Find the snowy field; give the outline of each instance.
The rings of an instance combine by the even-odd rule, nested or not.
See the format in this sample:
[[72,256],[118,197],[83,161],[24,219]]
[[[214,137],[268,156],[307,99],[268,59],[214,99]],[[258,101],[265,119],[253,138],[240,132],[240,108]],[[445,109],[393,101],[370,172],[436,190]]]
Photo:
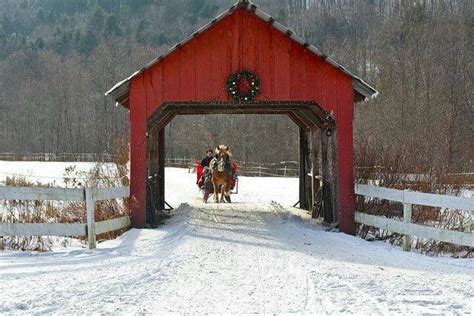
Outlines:
[[[45,162],[23,161],[19,162],[15,161],[0,161],[0,185],[4,185],[7,177],[26,177],[26,179],[34,183],[39,182],[43,184],[50,184],[56,187],[64,187],[64,177],[66,168],[74,166],[76,171],[81,172],[88,172],[94,165],[94,163],[86,162]],[[114,168],[114,164],[108,162],[107,166]]]
[[[241,177],[238,195],[233,196],[233,204],[203,204],[195,184],[195,174],[190,174],[184,169],[167,168],[166,173],[166,200],[177,208],[172,219],[161,228],[142,230],[132,229],[116,240],[100,243],[97,250],[91,251],[80,247],[58,248],[48,254],[7,252],[0,253],[0,314],[60,313],[64,314],[101,313],[120,314],[143,313],[258,313],[262,314],[293,313],[423,314],[427,313],[474,314],[474,261],[445,258],[434,258],[412,253],[407,253],[383,243],[372,243],[340,233],[327,232],[309,219],[307,215],[290,206],[297,200],[298,179]],[[30,169],[32,174],[46,170],[49,176],[62,175],[62,170],[56,172],[42,163],[38,163]],[[6,165],[0,162],[0,171]]]

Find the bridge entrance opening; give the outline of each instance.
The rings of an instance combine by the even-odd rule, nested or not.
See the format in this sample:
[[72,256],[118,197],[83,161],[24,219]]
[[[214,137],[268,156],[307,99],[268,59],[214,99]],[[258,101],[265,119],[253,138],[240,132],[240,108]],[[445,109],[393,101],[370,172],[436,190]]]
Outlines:
[[[323,182],[325,199],[324,216],[327,222],[338,222],[341,231],[352,235],[356,232],[353,157],[353,132],[354,104],[376,96],[378,92],[365,82],[280,23],[273,17],[249,1],[240,1],[221,14],[175,46],[111,88],[107,93],[117,102],[130,110],[131,132],[131,197],[132,223],[134,227],[145,227],[147,210],[164,208],[164,128],[176,115],[199,114],[285,114],[299,126],[300,169],[299,174],[299,206],[311,210],[313,193],[310,183]],[[147,194],[147,183],[151,178],[150,192],[159,192],[151,200]],[[320,170],[320,180],[308,175],[312,170]],[[311,150],[312,143],[317,150]]]
[[336,146],[337,132],[335,121],[331,114],[326,112],[316,102],[273,102],[241,103],[237,104],[221,103],[177,102],[164,104],[149,118],[147,126],[147,187],[146,220],[148,224],[154,224],[167,207],[165,190],[166,178],[165,167],[166,163],[165,128],[176,116],[184,115],[243,114],[250,114],[261,115],[262,119],[269,115],[284,115],[294,122],[299,130],[299,138],[298,145],[299,149],[298,170],[299,181],[296,205],[303,209],[311,211],[314,217],[321,216],[325,222],[332,223],[337,222],[337,150]]

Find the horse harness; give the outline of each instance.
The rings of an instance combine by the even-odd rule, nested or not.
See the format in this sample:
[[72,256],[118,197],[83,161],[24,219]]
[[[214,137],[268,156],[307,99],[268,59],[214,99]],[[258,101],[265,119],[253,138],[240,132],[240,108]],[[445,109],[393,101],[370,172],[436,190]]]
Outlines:
[[225,157],[220,157],[220,159],[217,159],[215,156],[211,161],[209,165],[211,170],[214,171],[231,173],[232,171],[232,167],[229,159]]

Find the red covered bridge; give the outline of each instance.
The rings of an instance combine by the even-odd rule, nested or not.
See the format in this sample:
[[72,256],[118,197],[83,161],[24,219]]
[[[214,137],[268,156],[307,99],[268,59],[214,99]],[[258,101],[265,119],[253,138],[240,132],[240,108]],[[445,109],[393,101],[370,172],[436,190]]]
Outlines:
[[[164,127],[177,115],[222,113],[283,114],[290,117],[300,128],[300,173],[299,202],[301,208],[310,209],[315,201],[314,192],[318,179],[307,174],[319,174],[324,184],[324,218],[326,222],[339,222],[340,230],[351,234],[355,232],[354,210],[355,206],[353,163],[353,131],[354,103],[374,97],[377,91],[289,30],[266,13],[247,1],[240,1],[182,42],[178,44],[140,70],[116,85],[106,93],[130,110],[131,130],[131,170],[132,222],[135,227],[144,227],[147,222],[147,213],[155,207],[164,208]],[[228,81],[231,76],[242,70],[248,70],[257,76],[260,86],[260,92],[254,99],[235,101],[229,92]],[[147,191],[147,180],[151,183]]]

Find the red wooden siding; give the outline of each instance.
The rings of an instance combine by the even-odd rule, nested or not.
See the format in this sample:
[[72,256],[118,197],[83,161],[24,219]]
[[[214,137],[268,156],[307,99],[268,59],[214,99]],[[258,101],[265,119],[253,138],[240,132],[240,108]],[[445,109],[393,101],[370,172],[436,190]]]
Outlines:
[[267,78],[261,82],[261,89],[264,93],[263,99],[266,99],[265,96],[274,96],[274,75],[275,71],[274,66],[275,63],[272,36],[272,28],[265,27],[259,31],[261,32],[257,32],[258,54],[258,63],[257,67],[261,78]]
[[150,117],[158,108],[162,101],[163,93],[162,95],[163,87],[163,68],[160,64],[160,66],[156,67],[149,78],[150,78],[149,85],[150,88],[147,91],[147,95],[152,95],[148,99],[149,101],[147,107],[147,117]]
[[212,93],[212,88],[210,83],[211,79],[212,59],[212,50],[210,49],[212,40],[211,37],[211,33],[205,33],[199,36],[199,43],[195,47],[195,73],[192,75],[196,78],[195,82],[196,90],[196,101],[204,101],[212,99],[211,97]]
[[259,76],[261,83],[261,94],[257,99],[268,101],[317,101],[326,111],[335,113],[338,128],[339,186],[340,197],[341,225],[344,231],[352,233],[355,226],[352,213],[354,209],[352,128],[353,112],[353,95],[352,78],[332,66],[321,58],[313,54],[247,10],[238,9],[232,14],[219,21],[168,56],[160,62],[132,80],[130,95],[130,106],[132,126],[132,193],[138,201],[133,210],[144,215],[134,215],[134,223],[140,225],[144,224],[146,161],[146,121],[159,107],[165,101],[230,101],[226,88],[227,79],[234,72],[240,69],[250,69]]
[[195,42],[193,41],[179,50],[179,69],[180,73],[179,98],[181,100],[194,100],[196,97],[196,86],[194,83],[196,79],[195,73],[196,75],[195,52]]
[[[336,111],[337,136],[338,174],[339,181],[338,185],[339,211],[339,224],[341,231],[354,234],[357,226],[354,219],[355,203],[353,158],[354,160],[353,147],[353,128],[354,106],[353,104],[354,94],[352,87],[352,83],[341,79],[338,82],[339,92],[337,95],[337,103],[338,107]],[[343,74],[339,73],[340,78]]]
[[[306,50],[303,46],[295,42],[251,13],[245,10],[237,10],[235,13],[218,22],[205,32],[197,36],[138,77],[142,77],[151,72],[151,76],[147,83],[147,89],[154,91],[156,97],[147,99],[147,117],[152,115],[162,102],[171,101],[230,101],[226,88],[226,81],[231,74],[240,69],[250,69],[258,75],[261,81],[261,91],[260,100],[293,101],[315,100],[326,110],[336,112],[338,105],[338,94],[343,93],[343,81],[352,86],[352,79],[319,57]],[[352,106],[352,102],[344,106]]]
[[146,151],[147,147],[146,140],[146,135],[147,127],[146,120],[147,116],[146,109],[147,91],[145,81],[144,83],[145,76],[141,76],[132,81],[130,96],[131,141],[131,170],[130,197],[131,195],[130,206],[132,210],[132,222],[137,226],[145,226],[146,191],[147,167]]

